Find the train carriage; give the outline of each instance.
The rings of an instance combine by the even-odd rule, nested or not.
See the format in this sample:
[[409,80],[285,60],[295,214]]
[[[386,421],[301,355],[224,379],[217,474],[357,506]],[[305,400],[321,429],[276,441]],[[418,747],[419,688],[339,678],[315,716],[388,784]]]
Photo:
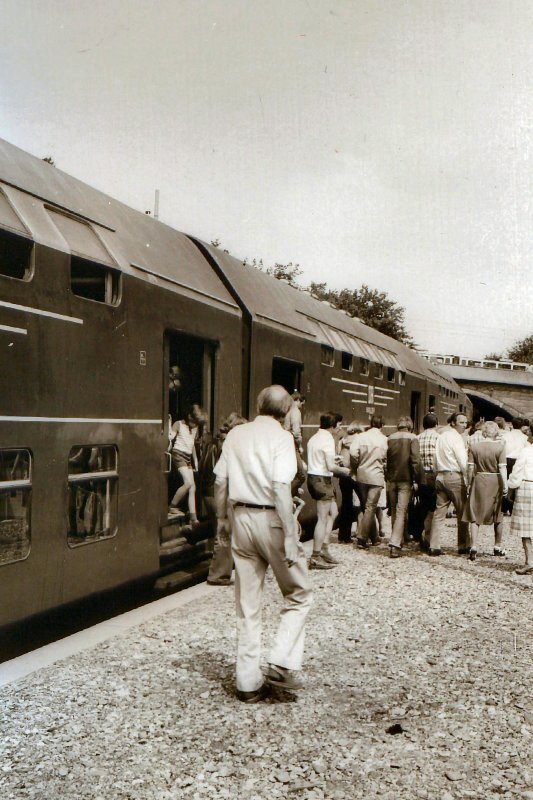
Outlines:
[[[453,411],[467,409],[468,401],[453,380],[413,351],[326,304],[122,204],[7,143],[0,141],[0,626],[137,579],[154,577],[179,567],[184,575],[205,574],[210,528],[205,523],[200,536],[188,536],[181,519],[168,519],[168,418],[177,419],[194,401],[205,407],[212,432],[232,410],[253,416],[257,392],[272,381],[306,393],[305,440],[315,431],[322,410],[340,411],[345,418],[366,421],[374,413],[383,413],[389,433],[400,414],[411,413],[418,428],[423,412],[432,405],[443,420]],[[180,390],[170,391],[169,376],[178,367],[181,377]]]

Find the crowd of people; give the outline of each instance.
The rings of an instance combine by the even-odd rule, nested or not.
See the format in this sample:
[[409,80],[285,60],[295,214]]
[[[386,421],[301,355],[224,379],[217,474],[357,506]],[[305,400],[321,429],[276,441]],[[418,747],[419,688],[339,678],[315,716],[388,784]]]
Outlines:
[[[406,540],[414,540],[432,557],[442,556],[441,539],[446,517],[457,516],[457,551],[476,561],[481,524],[494,526],[494,557],[506,556],[502,541],[504,513],[511,515],[511,533],[522,537],[526,564],[515,571],[522,575],[533,573],[533,428],[527,420],[513,419],[509,425],[502,418],[470,425],[464,412],[453,413],[442,427],[432,410],[423,417],[423,432],[415,436],[410,416],[400,416],[395,433],[383,435],[384,419],[374,415],[367,425],[355,420],[343,428],[341,414],[329,411],[321,414],[319,428],[304,447],[301,417],[306,398],[298,392],[291,397],[280,385],[265,388],[258,397],[258,414],[252,422],[232,412],[215,437],[204,434],[205,411],[194,405],[183,420],[177,420],[170,429],[170,454],[182,482],[171,498],[171,513],[179,513],[179,503],[187,498],[190,524],[196,524],[196,492],[217,529],[208,584],[230,585],[235,567],[237,622],[237,695],[243,702],[258,702],[275,686],[294,692],[303,686],[299,674],[303,656],[304,626],[312,597],[308,571],[334,569],[339,562],[330,549],[331,532],[338,530],[338,541],[366,550],[383,541],[383,513],[391,516],[390,558],[400,558]],[[266,676],[260,669],[261,639],[261,600],[266,570],[270,565],[285,600]],[[300,514],[304,482],[317,510],[311,555],[307,559],[301,543]]]

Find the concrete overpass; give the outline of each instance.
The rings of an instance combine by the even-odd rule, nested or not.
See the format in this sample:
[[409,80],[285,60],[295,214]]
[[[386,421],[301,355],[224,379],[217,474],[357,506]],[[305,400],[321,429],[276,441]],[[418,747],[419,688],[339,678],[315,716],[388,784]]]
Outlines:
[[524,417],[533,421],[533,371],[529,370],[523,371],[509,369],[455,365],[436,362],[453,377],[469,397],[474,407],[474,418],[483,417],[487,419],[492,419],[496,416],[502,416],[507,419],[514,417]]

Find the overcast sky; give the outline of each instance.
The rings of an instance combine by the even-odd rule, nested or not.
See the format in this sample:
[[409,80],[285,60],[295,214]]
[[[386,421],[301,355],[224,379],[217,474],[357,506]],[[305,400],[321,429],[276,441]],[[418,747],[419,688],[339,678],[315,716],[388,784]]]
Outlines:
[[40,157],[52,155],[58,167],[138,209],[153,209],[155,188],[160,188],[160,220],[209,241],[217,237],[234,256],[298,263],[304,271],[303,282],[326,281],[332,288],[368,286],[382,290],[406,308],[406,324],[419,345],[433,351],[478,356],[503,350],[533,331],[532,226],[530,202],[533,87],[533,2],[525,0],[188,0],[0,0],[0,137]]

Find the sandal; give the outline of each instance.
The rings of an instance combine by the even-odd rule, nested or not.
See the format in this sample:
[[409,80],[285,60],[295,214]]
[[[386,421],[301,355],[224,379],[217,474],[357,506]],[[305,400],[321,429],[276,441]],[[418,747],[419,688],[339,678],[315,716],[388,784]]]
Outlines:
[[476,560],[477,551],[478,550],[474,548],[470,548],[469,555],[469,560],[473,562],[474,561]]
[[504,557],[507,555],[505,549],[504,549],[500,547],[494,547],[493,553],[495,555],[493,556]]
[[533,565],[525,565],[525,566],[515,570],[515,574],[522,575],[533,574]]

